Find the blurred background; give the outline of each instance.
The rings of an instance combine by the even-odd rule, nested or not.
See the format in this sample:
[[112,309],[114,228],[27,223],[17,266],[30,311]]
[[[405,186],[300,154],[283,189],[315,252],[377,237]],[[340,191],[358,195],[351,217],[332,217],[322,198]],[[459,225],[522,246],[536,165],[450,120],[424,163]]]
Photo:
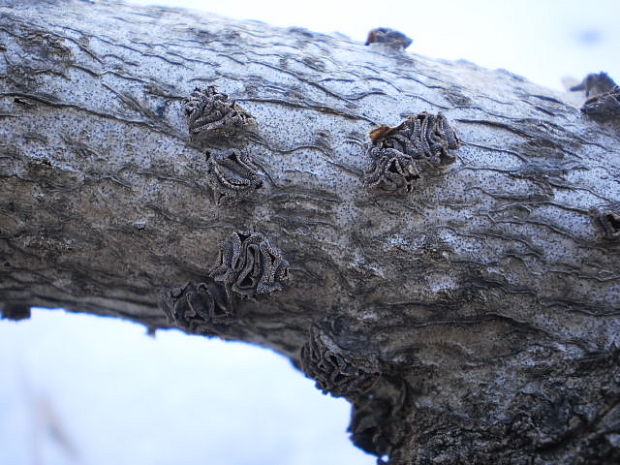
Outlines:
[[[116,465],[205,464],[246,465],[375,464],[375,459],[350,445],[346,431],[350,409],[345,401],[324,396],[283,358],[267,350],[243,344],[183,335],[177,331],[160,331],[155,338],[149,337],[142,326],[115,320],[66,313],[61,310],[34,310],[31,320],[20,322],[0,321],[0,465],[59,465],[63,464]],[[571,76],[578,82],[589,72],[607,71],[613,79],[620,80],[620,2],[616,0],[522,0],[518,2],[470,0],[466,1],[337,1],[315,0],[291,5],[273,1],[249,1],[135,0],[129,3],[194,8],[235,18],[258,20],[281,26],[299,26],[325,33],[338,32],[363,43],[369,30],[378,26],[396,28],[415,40],[408,51],[438,58],[467,60],[489,68],[503,68],[555,90],[562,90],[561,78]]]

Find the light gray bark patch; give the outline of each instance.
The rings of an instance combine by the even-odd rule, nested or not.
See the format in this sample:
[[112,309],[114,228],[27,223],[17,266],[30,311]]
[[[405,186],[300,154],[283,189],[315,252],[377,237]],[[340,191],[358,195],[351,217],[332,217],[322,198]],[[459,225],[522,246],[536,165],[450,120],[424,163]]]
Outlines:
[[346,356],[329,335],[316,327],[312,327],[309,333],[309,338],[306,344],[301,348],[300,357],[302,368],[305,374],[316,381],[316,386],[325,393],[329,393],[335,397],[343,396],[352,399],[358,398],[370,390],[380,377],[380,371],[360,366],[354,362],[351,358]]
[[411,192],[416,181],[421,178],[421,170],[428,166],[435,169],[444,167],[454,162],[456,157],[449,150],[458,149],[461,145],[460,138],[442,113],[435,115],[424,112],[409,117],[396,127],[381,126],[371,131],[370,136],[371,141],[366,150],[371,162],[365,174],[365,180],[368,185],[382,191],[389,193],[402,193]]
[[198,283],[188,282],[183,286],[166,291],[163,301],[163,309],[170,321],[179,327],[194,333],[203,334],[219,334],[235,316],[234,302],[227,293],[224,286],[209,279],[205,282]]
[[185,113],[190,135],[191,141],[209,141],[220,138],[229,138],[255,126],[256,122],[252,116],[226,94],[219,92],[215,86],[210,86],[205,89],[196,88],[185,102]]
[[263,182],[258,172],[257,168],[248,154],[240,151],[232,150],[228,150],[223,152],[207,153],[207,183],[214,193],[214,197],[216,204],[228,201],[240,200],[249,196],[262,186]]
[[258,295],[271,293],[282,289],[282,284],[289,279],[288,268],[290,264],[283,258],[280,250],[273,246],[269,242],[262,234],[255,232],[247,232],[243,233],[235,232],[230,236],[229,240],[221,242],[219,256],[215,266],[210,274],[216,282],[222,283],[230,290],[246,298],[252,298]]

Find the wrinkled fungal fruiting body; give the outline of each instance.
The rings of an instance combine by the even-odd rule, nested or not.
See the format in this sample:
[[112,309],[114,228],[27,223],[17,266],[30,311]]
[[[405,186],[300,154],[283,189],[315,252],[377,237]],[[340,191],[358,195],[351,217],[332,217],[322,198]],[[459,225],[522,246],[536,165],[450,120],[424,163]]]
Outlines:
[[367,152],[371,162],[369,167],[365,173],[365,180],[368,185],[388,193],[410,192],[413,188],[414,183],[421,177],[421,172],[425,167],[442,168],[454,162],[456,158],[449,151],[460,148],[461,142],[455,130],[451,127],[443,114],[433,115],[423,112],[409,117],[402,123],[396,127],[381,126],[371,131],[370,136],[371,142],[368,147]]
[[384,28],[382,27],[371,30],[368,34],[365,45],[369,45],[374,43],[378,43],[397,49],[405,49],[412,43],[412,39],[400,32],[389,28]]
[[587,116],[595,120],[604,122],[609,121],[620,122],[620,86],[615,86],[614,88],[607,92],[589,97],[580,110]]
[[388,192],[394,193],[401,192],[411,192],[415,183],[420,177],[420,173],[413,158],[395,149],[382,149],[384,150],[370,150],[371,165],[366,173],[366,181],[369,186]]
[[226,94],[219,92],[215,86],[210,86],[206,89],[196,88],[185,102],[185,113],[191,140],[196,141],[206,141],[221,138],[231,137],[242,131],[253,127],[256,123],[253,117]]
[[332,338],[314,326],[310,331],[308,342],[301,349],[300,357],[302,369],[306,375],[316,381],[316,386],[325,393],[329,393],[335,397],[345,396],[351,400],[363,395],[376,383],[380,376],[378,372],[355,366],[341,351]]
[[218,204],[223,200],[245,198],[263,185],[257,168],[248,154],[233,150],[227,150],[227,151],[216,153],[207,152],[207,183],[213,190],[216,203]]
[[608,74],[604,72],[594,73],[588,74],[580,84],[572,87],[568,90],[573,91],[584,91],[586,98],[605,93],[611,91],[616,85],[613,79],[610,78]]
[[14,321],[18,321],[31,318],[31,308],[29,305],[21,304],[10,304],[12,305],[7,305],[0,309],[0,318]]
[[620,215],[610,211],[605,211],[603,212],[595,213],[593,217],[596,225],[598,226],[601,231],[604,238],[610,240],[620,240]]
[[189,282],[181,287],[170,290],[164,295],[163,309],[170,320],[180,327],[194,333],[205,334],[217,333],[219,328],[228,323],[234,316],[234,303],[222,285],[209,279],[205,282],[197,283]]
[[246,298],[252,298],[258,295],[274,292],[282,289],[282,283],[288,280],[288,262],[282,258],[280,250],[270,244],[262,234],[254,232],[233,233],[228,240],[220,243],[220,250],[217,262],[210,274],[216,282],[221,283],[228,289]]
[[[398,443],[400,438],[399,429],[402,431],[402,419],[394,418],[393,407],[390,402],[380,398],[364,398],[361,402],[354,402],[352,407],[351,418],[351,422],[348,429],[351,435],[351,439],[355,445],[369,453],[379,455],[390,454],[395,445],[393,443]],[[401,419],[401,423],[397,422]]]

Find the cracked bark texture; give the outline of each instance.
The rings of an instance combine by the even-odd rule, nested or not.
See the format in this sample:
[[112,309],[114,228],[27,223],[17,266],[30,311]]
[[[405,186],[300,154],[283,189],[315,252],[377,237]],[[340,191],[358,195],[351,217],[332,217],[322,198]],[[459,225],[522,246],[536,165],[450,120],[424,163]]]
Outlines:
[[[290,278],[280,292],[238,302],[234,319],[219,336],[271,347],[300,366],[300,351],[317,330],[330,345],[312,353],[328,357],[326,379],[342,385],[342,376],[370,373],[377,379],[364,388],[343,392],[353,405],[351,428],[353,442],[392,464],[611,464],[620,461],[620,275],[617,221],[608,221],[609,233],[597,218],[617,218],[620,195],[620,133],[617,126],[589,121],[560,95],[504,71],[488,71],[466,62],[446,62],[297,28],[283,29],[172,9],[132,7],[113,2],[3,0],[0,6],[0,302],[6,316],[26,313],[29,306],[58,307],[139,321],[153,329],[171,327],[161,307],[162,296],[173,288],[206,281],[218,254],[218,244],[234,233],[251,229],[263,234],[288,262]],[[363,184],[369,131],[380,125],[394,126],[420,111],[443,112],[463,141],[457,160],[444,171],[423,177],[407,196],[385,196]],[[231,97],[256,118],[257,129],[243,140],[221,139],[204,146],[190,142],[183,102],[195,88],[212,85]],[[206,150],[244,149],[264,175],[263,185],[248,200],[218,206],[207,180]]]

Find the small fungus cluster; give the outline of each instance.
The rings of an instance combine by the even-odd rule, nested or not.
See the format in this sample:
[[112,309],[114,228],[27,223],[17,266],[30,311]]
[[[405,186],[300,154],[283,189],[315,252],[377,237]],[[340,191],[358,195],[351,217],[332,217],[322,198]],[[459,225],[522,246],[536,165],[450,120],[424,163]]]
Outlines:
[[406,49],[414,41],[401,32],[388,28],[381,27],[373,29],[369,33],[365,45],[371,45],[369,44],[379,43],[392,48],[399,49]]
[[[215,86],[210,86],[205,89],[196,88],[185,102],[185,114],[191,141],[199,144],[208,143],[227,146],[237,136],[255,127],[256,123],[255,119],[226,94],[219,92]],[[258,170],[249,154],[240,150],[230,150],[216,151],[210,150],[206,152],[207,167],[206,180],[214,195],[215,203],[219,205],[223,200],[237,200],[248,197],[263,185]]]
[[616,86],[608,91],[588,98],[582,107],[581,110],[585,115],[593,119],[601,121],[620,121],[620,86]]
[[229,240],[221,243],[219,256],[208,278],[199,283],[189,282],[180,287],[169,290],[164,294],[163,309],[169,320],[178,326],[193,333],[221,335],[233,321],[237,320],[239,316],[237,311],[238,295],[244,298],[252,298],[258,295],[270,293],[282,289],[282,283],[288,279],[288,263],[283,259],[279,250],[273,246],[259,233],[233,233]]
[[215,86],[210,86],[205,89],[196,88],[185,102],[185,113],[191,139],[195,141],[202,141],[232,137],[243,130],[255,125],[256,123],[253,117],[226,94],[219,92]]
[[569,89],[572,91],[583,91],[587,99],[580,110],[588,117],[601,122],[610,121],[620,121],[620,88],[608,74],[604,72],[588,74],[580,84]]
[[215,265],[210,274],[215,281],[224,285],[229,289],[243,297],[252,298],[258,295],[271,293],[282,289],[282,283],[288,279],[288,262],[282,258],[280,250],[270,244],[262,234],[254,232],[236,233],[231,234],[229,240],[221,242],[219,256]]
[[300,355],[302,368],[305,374],[316,381],[316,386],[325,393],[329,393],[336,397],[345,396],[349,398],[355,398],[364,394],[379,380],[380,373],[357,366],[347,359],[335,342],[328,335],[317,328],[313,327],[310,332],[308,342],[302,347]]
[[366,183],[370,186],[389,193],[411,192],[415,183],[421,176],[421,169],[428,165],[434,168],[442,168],[454,162],[455,158],[449,151],[459,148],[461,144],[460,139],[443,114],[434,115],[423,112],[416,115],[412,115],[399,125],[394,127],[381,126],[373,130],[370,134],[371,141],[367,150],[371,163],[365,174]]
[[167,292],[164,298],[163,309],[169,319],[181,327],[195,333],[206,334],[217,333],[234,315],[234,304],[223,286],[210,279],[205,282],[197,283],[189,282],[181,287],[173,289]]
[[236,199],[248,196],[263,185],[260,175],[250,156],[246,153],[234,150],[227,150],[227,151],[212,153],[207,151],[207,183],[214,193],[216,204],[220,203],[226,199]]
[[594,215],[594,219],[595,223],[601,231],[604,238],[608,240],[620,240],[620,215],[614,212],[610,211],[602,211],[604,212],[599,212]]
[[586,98],[605,93],[616,87],[616,83],[610,78],[608,74],[604,72],[592,73],[587,75],[580,84],[570,88],[570,91],[584,91],[585,96]]

